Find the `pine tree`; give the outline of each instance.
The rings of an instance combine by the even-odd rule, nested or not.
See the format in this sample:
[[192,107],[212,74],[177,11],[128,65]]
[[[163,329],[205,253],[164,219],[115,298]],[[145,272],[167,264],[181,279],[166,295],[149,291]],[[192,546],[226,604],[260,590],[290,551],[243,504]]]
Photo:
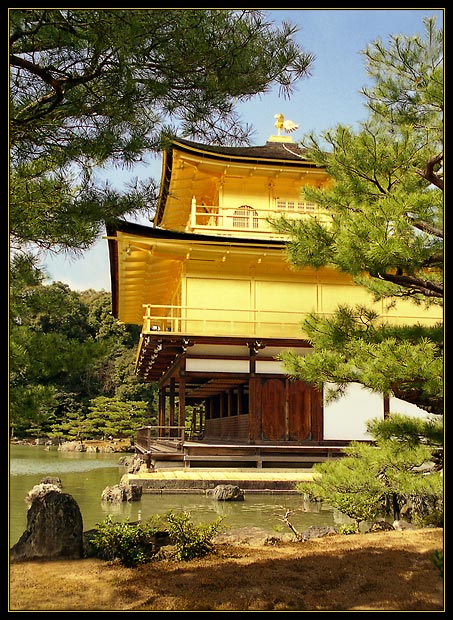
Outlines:
[[252,128],[241,123],[234,105],[276,85],[287,95],[298,78],[306,76],[313,58],[294,41],[295,26],[285,23],[280,27],[267,20],[264,11],[249,9],[9,9],[10,43],[10,229],[12,243],[19,247],[32,243],[43,249],[84,251],[93,243],[107,222],[113,222],[126,215],[151,215],[158,191],[153,180],[131,181],[126,192],[122,193],[97,183],[94,173],[105,167],[126,169],[162,150],[162,135],[179,135],[193,138],[202,137],[218,143],[247,141]]
[[[429,522],[438,526],[442,524],[443,508],[443,478],[438,465],[438,456],[442,441],[442,421],[409,420],[407,416],[392,415],[387,421],[375,420],[370,421],[369,430],[376,438],[376,444],[353,442],[344,450],[345,456],[338,461],[314,464],[315,477],[313,482],[298,485],[296,490],[325,502],[356,521],[357,532],[363,520],[372,523],[391,509],[394,519],[399,520],[403,506],[408,508],[407,517],[422,523]],[[426,435],[431,438],[430,444],[425,441]],[[418,432],[414,434],[414,426]]]
[[[304,192],[306,198],[317,203],[329,217],[329,224],[314,218],[288,221],[284,217],[274,222],[276,229],[289,234],[288,259],[296,267],[331,267],[351,275],[356,283],[367,288],[376,301],[382,300],[390,307],[398,300],[410,299],[414,304],[443,304],[443,33],[434,18],[425,20],[425,36],[392,36],[387,47],[379,39],[363,51],[373,87],[362,91],[371,115],[356,131],[341,125],[317,137],[312,134],[301,140],[308,158],[327,169],[333,183],[325,189],[307,188]],[[386,396],[395,395],[433,413],[443,414],[442,357],[442,325],[393,328],[379,324],[377,314],[368,308],[342,305],[330,319],[311,313],[302,326],[314,348],[314,355],[298,358],[290,353],[281,357],[290,376],[320,385],[328,381],[338,382],[340,392],[350,382],[358,382]]]

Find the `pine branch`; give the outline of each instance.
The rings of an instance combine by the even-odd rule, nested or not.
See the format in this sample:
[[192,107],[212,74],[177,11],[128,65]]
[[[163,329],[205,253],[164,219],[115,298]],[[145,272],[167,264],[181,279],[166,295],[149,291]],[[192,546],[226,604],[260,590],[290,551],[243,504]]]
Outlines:
[[420,293],[427,297],[443,299],[443,284],[437,284],[433,282],[412,276],[401,274],[378,273],[377,276],[381,279],[398,285],[408,289],[414,293]]
[[434,167],[439,164],[443,159],[443,152],[429,159],[424,169],[416,169],[416,173],[437,187],[442,190],[444,189],[444,182],[442,178],[434,172]]

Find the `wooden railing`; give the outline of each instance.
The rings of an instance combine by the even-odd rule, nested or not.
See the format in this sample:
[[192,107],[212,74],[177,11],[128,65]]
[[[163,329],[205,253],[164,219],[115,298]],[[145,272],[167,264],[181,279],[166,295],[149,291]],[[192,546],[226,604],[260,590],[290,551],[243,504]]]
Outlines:
[[135,445],[137,450],[142,453],[148,453],[153,441],[163,440],[170,441],[180,450],[182,450],[185,438],[185,426],[160,425],[154,425],[137,428],[135,436]]

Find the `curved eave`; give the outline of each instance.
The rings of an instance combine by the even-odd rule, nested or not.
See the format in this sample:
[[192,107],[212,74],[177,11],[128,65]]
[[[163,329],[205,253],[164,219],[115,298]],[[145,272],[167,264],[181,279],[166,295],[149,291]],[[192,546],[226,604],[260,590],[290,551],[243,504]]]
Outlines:
[[283,251],[284,246],[283,242],[276,240],[259,241],[251,239],[241,239],[177,232],[122,221],[115,227],[107,225],[107,236],[109,247],[112,296],[112,310],[114,317],[126,323],[143,324],[143,304],[169,304],[173,288],[179,277],[181,266],[191,253],[219,258],[228,249],[241,253],[245,252],[254,253],[269,250]]
[[107,234],[109,242],[115,243],[115,239],[110,239],[110,237],[115,237],[117,232],[125,233],[146,238],[167,239],[183,241],[197,241],[201,243],[214,243],[222,245],[242,245],[264,247],[284,247],[285,243],[281,240],[269,239],[262,241],[251,238],[220,237],[217,235],[202,235],[195,233],[190,233],[165,229],[156,227],[151,227],[146,225],[124,221],[120,221],[115,225],[107,225]]
[[118,245],[114,239],[116,236],[116,231],[108,225],[106,227],[108,242],[111,287],[112,303],[112,314],[116,319],[118,316]]

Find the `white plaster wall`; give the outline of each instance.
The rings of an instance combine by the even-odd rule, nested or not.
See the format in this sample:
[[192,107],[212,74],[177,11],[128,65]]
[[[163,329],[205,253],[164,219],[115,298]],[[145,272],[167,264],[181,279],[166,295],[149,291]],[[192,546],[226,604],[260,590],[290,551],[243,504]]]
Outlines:
[[[366,422],[371,419],[384,419],[384,402],[382,396],[372,392],[359,384],[353,383],[348,386],[344,396],[331,402],[327,402],[327,391],[329,387],[333,388],[334,384],[325,384],[324,389],[324,439],[336,440],[364,440],[373,439],[366,431]],[[389,413],[395,413],[428,419],[432,417],[429,413],[412,404],[392,396],[389,400]]]
[[247,373],[249,372],[249,360],[219,359],[189,359],[186,360],[186,371],[232,372]]
[[325,384],[324,389],[324,440],[372,440],[371,435],[366,432],[366,422],[371,419],[384,419],[384,402],[382,396],[371,391],[356,383],[347,386],[344,396],[327,403],[327,389],[334,387],[333,384]]
[[402,414],[411,416],[419,418],[432,419],[433,416],[426,411],[421,409],[415,405],[394,397],[389,398],[389,413]]
[[285,374],[283,367],[283,364],[279,361],[273,361],[267,360],[261,361],[257,359],[255,368],[257,373],[268,373]]

